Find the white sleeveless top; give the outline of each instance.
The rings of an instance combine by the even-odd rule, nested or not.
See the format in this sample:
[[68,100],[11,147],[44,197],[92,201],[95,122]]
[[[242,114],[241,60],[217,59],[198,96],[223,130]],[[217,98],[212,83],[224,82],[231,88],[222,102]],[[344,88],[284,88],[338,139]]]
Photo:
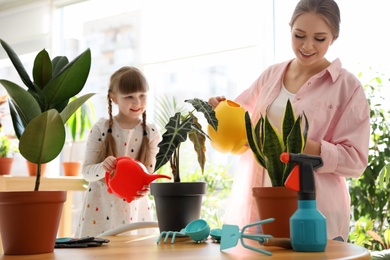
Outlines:
[[274,127],[275,126],[281,133],[281,127],[286,105],[288,99],[290,99],[290,101],[295,98],[295,94],[292,93],[287,90],[283,84],[279,95],[278,96],[270,106],[267,113],[270,121]]

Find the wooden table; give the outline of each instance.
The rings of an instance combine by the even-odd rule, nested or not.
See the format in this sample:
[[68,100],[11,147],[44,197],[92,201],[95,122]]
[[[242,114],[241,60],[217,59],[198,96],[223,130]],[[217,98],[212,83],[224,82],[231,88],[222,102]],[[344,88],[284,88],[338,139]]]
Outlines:
[[[42,177],[41,179],[40,190],[63,190],[67,191],[67,199],[64,204],[59,229],[58,236],[63,237],[72,236],[72,210],[73,204],[72,191],[85,191],[88,184],[82,177],[74,177],[62,176],[60,177]],[[18,176],[7,175],[3,176],[0,176],[0,191],[33,191],[35,183],[35,177],[29,176]]]
[[[310,260],[333,259],[371,259],[369,252],[365,249],[357,245],[335,241],[329,241],[325,252],[317,253],[306,253],[289,250],[276,247],[263,247],[266,251],[271,251],[273,255],[269,256],[244,248],[239,242],[237,246],[220,252],[219,244],[215,243],[210,240],[202,243],[197,243],[187,238],[176,238],[174,244],[170,244],[170,239],[165,243],[163,243],[163,238],[160,244],[156,243],[158,235],[143,236],[139,235],[131,236],[117,236],[107,237],[110,242],[99,247],[84,248],[78,249],[55,249],[53,253],[34,255],[28,255],[24,256],[0,255],[0,260],[24,259],[29,260],[49,260],[53,259],[58,260],[99,259],[103,260],[130,259],[138,260],[159,259],[176,260],[174,259],[187,260],[244,259],[306,259]],[[246,243],[256,247],[260,247],[259,243],[252,241],[247,241]]]

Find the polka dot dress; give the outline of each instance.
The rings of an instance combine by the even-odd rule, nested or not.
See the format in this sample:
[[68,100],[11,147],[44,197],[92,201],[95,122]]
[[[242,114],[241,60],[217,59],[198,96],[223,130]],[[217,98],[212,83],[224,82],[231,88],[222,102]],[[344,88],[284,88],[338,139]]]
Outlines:
[[[104,119],[100,119],[94,126],[89,134],[82,174],[89,183],[85,196],[84,204],[76,230],[75,237],[96,236],[111,229],[116,228],[124,224],[146,221],[151,221],[152,214],[147,196],[129,203],[107,192],[107,187],[105,183],[105,172],[100,163],[96,163],[100,154],[101,145],[107,133],[108,125],[108,120]],[[117,144],[117,148],[120,156],[126,155],[135,159],[140,148],[143,134],[143,127],[139,124],[132,130],[120,128],[119,124],[114,120],[112,132]],[[157,145],[161,139],[161,135],[153,124],[147,124],[147,132],[152,149],[151,156],[152,165],[145,166],[151,174],[154,168],[155,156],[158,150]],[[142,233],[151,232],[147,229],[137,230]]]

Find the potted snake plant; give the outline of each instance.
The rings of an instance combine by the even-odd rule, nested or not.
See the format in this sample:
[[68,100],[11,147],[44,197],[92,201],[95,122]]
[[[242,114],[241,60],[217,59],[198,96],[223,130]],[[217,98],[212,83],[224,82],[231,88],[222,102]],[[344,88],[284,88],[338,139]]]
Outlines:
[[25,159],[38,165],[35,180],[35,185],[31,191],[18,191],[0,192],[0,229],[5,254],[28,254],[45,253],[53,251],[63,204],[66,199],[66,191],[40,191],[41,166],[55,159],[60,153],[65,143],[66,135],[64,125],[70,116],[85,102],[94,94],[86,94],[70,102],[68,101],[83,89],[90,71],[91,61],[91,53],[88,48],[71,62],[64,56],[59,56],[51,60],[47,51],[44,49],[37,54],[34,61],[31,79],[18,56],[8,43],[0,39],[0,43],[10,59],[25,86],[24,87],[5,79],[0,79],[0,83],[7,90],[9,97],[9,106],[14,130],[19,142],[19,151]]
[[[156,157],[155,171],[157,171],[163,166],[169,162],[174,182],[155,182],[150,184],[151,193],[154,197],[160,231],[179,231],[192,221],[200,217],[202,198],[206,191],[206,182],[180,182],[180,149],[182,144],[189,139],[193,145],[194,151],[197,155],[198,163],[203,173],[206,159],[205,154],[206,149],[205,142],[208,135],[204,132],[195,112],[201,113],[210,125],[217,131],[218,122],[213,109],[208,103],[198,98],[188,100],[184,102],[190,103],[194,109],[188,112],[182,109],[178,111],[173,111],[174,115],[169,115],[169,119],[165,126],[165,131],[159,144],[159,151]],[[168,101],[159,100],[161,105],[166,108],[170,106]],[[173,98],[172,105],[176,106],[176,102]],[[165,117],[160,114],[159,117]]]
[[302,153],[306,143],[309,126],[306,115],[303,113],[297,117],[296,116],[290,100],[288,100],[286,106],[282,123],[281,134],[275,126],[270,123],[267,113],[263,118],[262,114],[258,120],[254,125],[248,112],[245,113],[245,120],[248,143],[257,162],[267,171],[273,187],[253,187],[253,195],[256,201],[260,217],[260,219],[275,218],[275,221],[263,226],[264,233],[272,235],[276,237],[289,237],[289,218],[297,210],[297,193],[284,187],[284,183],[295,165],[290,163],[286,164],[280,160],[280,156],[283,152],[296,153]]

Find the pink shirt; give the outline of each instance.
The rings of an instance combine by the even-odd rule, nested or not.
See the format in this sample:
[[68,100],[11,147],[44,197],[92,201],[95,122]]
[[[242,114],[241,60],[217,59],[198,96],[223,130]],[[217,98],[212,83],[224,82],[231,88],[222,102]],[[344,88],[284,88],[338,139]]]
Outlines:
[[[360,82],[353,74],[342,68],[340,60],[336,59],[329,67],[309,79],[299,90],[292,101],[293,106],[297,115],[304,111],[309,121],[309,129],[308,138],[321,143],[321,155],[324,165],[316,171],[315,177],[316,181],[317,207],[327,218],[328,239],[340,236],[346,241],[349,233],[350,213],[350,199],[345,177],[358,178],[364,171],[368,163],[368,158],[370,131],[370,115],[368,102]],[[249,187],[264,186],[271,186],[269,179],[265,171],[255,160],[250,150],[241,156],[239,169],[243,171],[235,177],[235,182],[233,187],[231,209],[226,212],[225,223],[232,221],[241,226],[257,221],[258,217],[257,209]],[[281,90],[283,77],[290,60],[267,68],[257,80],[235,100],[251,113],[254,121],[258,119],[260,113],[265,115],[267,107],[277,98]]]

